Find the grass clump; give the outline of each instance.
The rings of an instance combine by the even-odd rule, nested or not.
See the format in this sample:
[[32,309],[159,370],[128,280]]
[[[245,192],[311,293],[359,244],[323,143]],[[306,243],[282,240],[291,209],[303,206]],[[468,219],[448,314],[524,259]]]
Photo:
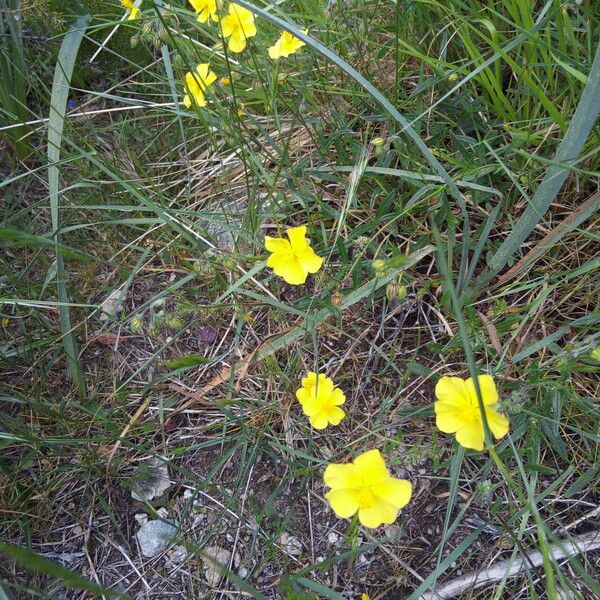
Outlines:
[[[31,5],[0,0],[4,28],[0,109],[3,184],[0,321],[2,369],[2,591],[15,597],[87,597],[94,594],[129,597],[386,598],[471,597],[597,597],[598,499],[598,134],[599,90],[598,17],[591,3],[462,1],[397,3],[296,0],[282,4],[153,2]],[[156,519],[178,530],[153,557],[143,551],[140,531]],[[496,567],[500,575],[456,589],[462,575]],[[139,497],[155,478],[167,486],[159,495]],[[41,53],[29,30],[53,40]]]

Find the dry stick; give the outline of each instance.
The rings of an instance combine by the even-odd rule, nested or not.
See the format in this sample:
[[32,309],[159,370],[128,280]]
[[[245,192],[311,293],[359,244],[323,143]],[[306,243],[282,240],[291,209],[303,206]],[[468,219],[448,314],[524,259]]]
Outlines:
[[120,435],[118,439],[115,443],[108,455],[107,466],[107,470],[109,469],[110,465],[115,453],[121,445],[126,436],[131,428],[136,422],[140,417],[149,404],[149,399],[145,399],[135,412],[130,419],[129,423],[125,426]]
[[[540,551],[529,552],[526,558],[507,559],[489,568],[466,574],[443,585],[436,590],[422,594],[419,600],[444,600],[455,597],[468,590],[479,588],[506,578],[514,577],[531,566],[537,567],[543,564],[543,558]],[[558,560],[594,550],[600,548],[600,531],[593,531],[561,542],[550,547],[550,553],[554,560]]]
[[90,65],[91,64],[107,44],[115,33],[121,24],[125,19],[128,13],[124,13],[121,18],[119,22],[113,28],[108,35],[89,60]]

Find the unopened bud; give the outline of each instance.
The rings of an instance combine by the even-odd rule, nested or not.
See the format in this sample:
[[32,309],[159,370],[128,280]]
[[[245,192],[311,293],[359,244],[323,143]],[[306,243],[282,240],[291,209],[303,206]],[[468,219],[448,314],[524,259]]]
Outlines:
[[137,333],[141,331],[143,326],[144,320],[143,315],[139,314],[134,316],[131,320],[130,325],[130,329],[133,333]]

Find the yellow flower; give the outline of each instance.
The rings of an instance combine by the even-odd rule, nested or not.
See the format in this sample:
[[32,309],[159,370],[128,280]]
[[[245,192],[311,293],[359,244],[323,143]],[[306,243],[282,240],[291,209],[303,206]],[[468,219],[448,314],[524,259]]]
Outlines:
[[342,518],[349,518],[358,512],[359,522],[368,528],[375,528],[383,524],[391,524],[396,520],[398,511],[408,503],[412,494],[412,486],[409,481],[392,477],[378,449],[372,449],[358,456],[352,463],[342,464],[329,464],[324,473],[324,483],[331,488],[325,495],[336,515]]
[[204,94],[204,90],[215,82],[218,77],[210,70],[209,63],[198,64],[194,72],[188,72],[185,77],[185,86],[186,94],[183,101],[186,108],[190,108],[193,102],[199,107],[205,107],[207,104]]
[[231,81],[230,77],[226,76],[225,76],[220,79],[220,84],[224,86],[226,86],[230,85]]
[[309,273],[316,273],[321,267],[323,263],[323,258],[319,257],[310,246],[310,242],[306,237],[306,225],[286,230],[289,241],[282,238],[265,237],[265,248],[272,253],[267,262],[267,266],[273,269],[274,273],[282,278],[288,283],[294,285],[304,284]]
[[600,362],[600,346],[596,346],[592,352],[591,351],[590,356],[592,359]]
[[286,57],[298,51],[301,47],[305,46],[305,43],[287,31],[283,31],[280,37],[274,45],[268,48],[268,54],[271,59],[278,59],[282,57]]
[[311,424],[316,429],[322,429],[326,428],[328,424],[338,425],[345,416],[345,412],[340,407],[345,401],[345,396],[341,389],[335,387],[333,381],[322,373],[318,375],[313,372],[308,372],[307,377],[302,379],[302,387],[296,391],[296,396],[302,407],[304,414],[308,416]]
[[364,593],[362,593],[361,596],[361,600],[371,600],[370,596],[368,594]]
[[310,246],[310,242],[306,238],[306,225],[301,227],[293,227],[285,231],[290,241],[283,238],[273,238],[265,235],[265,248],[272,253],[267,262],[267,267],[273,268],[274,273],[292,285],[302,285],[310,273],[316,273],[321,267],[323,260]]
[[[482,417],[478,402],[473,379],[464,380],[460,378],[444,376],[438,382],[435,389],[437,400],[434,405],[436,416],[436,425],[443,433],[456,433],[456,440],[463,447],[481,451],[484,446],[484,429]],[[503,438],[509,431],[509,422],[507,418],[494,410],[494,406],[498,401],[498,395],[493,378],[489,375],[479,375],[478,380],[487,422],[492,433],[496,439]]]
[[240,103],[238,108],[237,113],[238,118],[242,118],[245,114],[245,105],[242,103]]
[[201,23],[208,22],[209,18],[216,22],[220,19],[217,14],[217,0],[189,0],[197,15],[197,21]]
[[222,33],[225,38],[229,38],[228,46],[230,51],[237,53],[242,52],[246,46],[247,39],[256,35],[257,31],[254,21],[254,14],[250,11],[237,4],[233,3],[229,5],[229,14],[221,19],[221,27]]
[[137,19],[140,13],[140,9],[133,4],[135,3],[131,0],[121,0],[122,7],[126,8],[128,12],[127,20],[132,20]]

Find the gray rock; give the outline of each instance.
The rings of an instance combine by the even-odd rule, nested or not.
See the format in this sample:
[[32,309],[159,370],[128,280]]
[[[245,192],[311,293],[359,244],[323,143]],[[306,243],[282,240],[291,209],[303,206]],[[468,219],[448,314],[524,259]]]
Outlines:
[[170,488],[171,484],[168,467],[160,458],[153,458],[139,464],[136,472],[135,479],[132,483],[132,488],[131,495],[135,500],[144,501],[150,501],[161,496]]
[[173,523],[159,520],[151,520],[143,524],[137,534],[137,539],[142,553],[145,557],[150,558],[155,557],[167,549],[169,545],[173,542],[177,534],[177,528]]
[[303,547],[302,544],[298,538],[290,535],[286,532],[281,534],[279,541],[282,546],[283,551],[289,555],[289,556],[296,557],[301,555],[303,551]]
[[217,587],[222,576],[222,571],[215,563],[215,561],[224,567],[228,569],[231,556],[231,552],[228,550],[215,545],[216,546],[210,546],[203,549],[203,562],[205,566],[205,577],[208,583],[212,587]]
[[122,299],[123,291],[122,289],[116,289],[111,292],[101,304],[99,317],[100,321],[104,322],[112,319],[118,316],[118,315],[123,309]]

